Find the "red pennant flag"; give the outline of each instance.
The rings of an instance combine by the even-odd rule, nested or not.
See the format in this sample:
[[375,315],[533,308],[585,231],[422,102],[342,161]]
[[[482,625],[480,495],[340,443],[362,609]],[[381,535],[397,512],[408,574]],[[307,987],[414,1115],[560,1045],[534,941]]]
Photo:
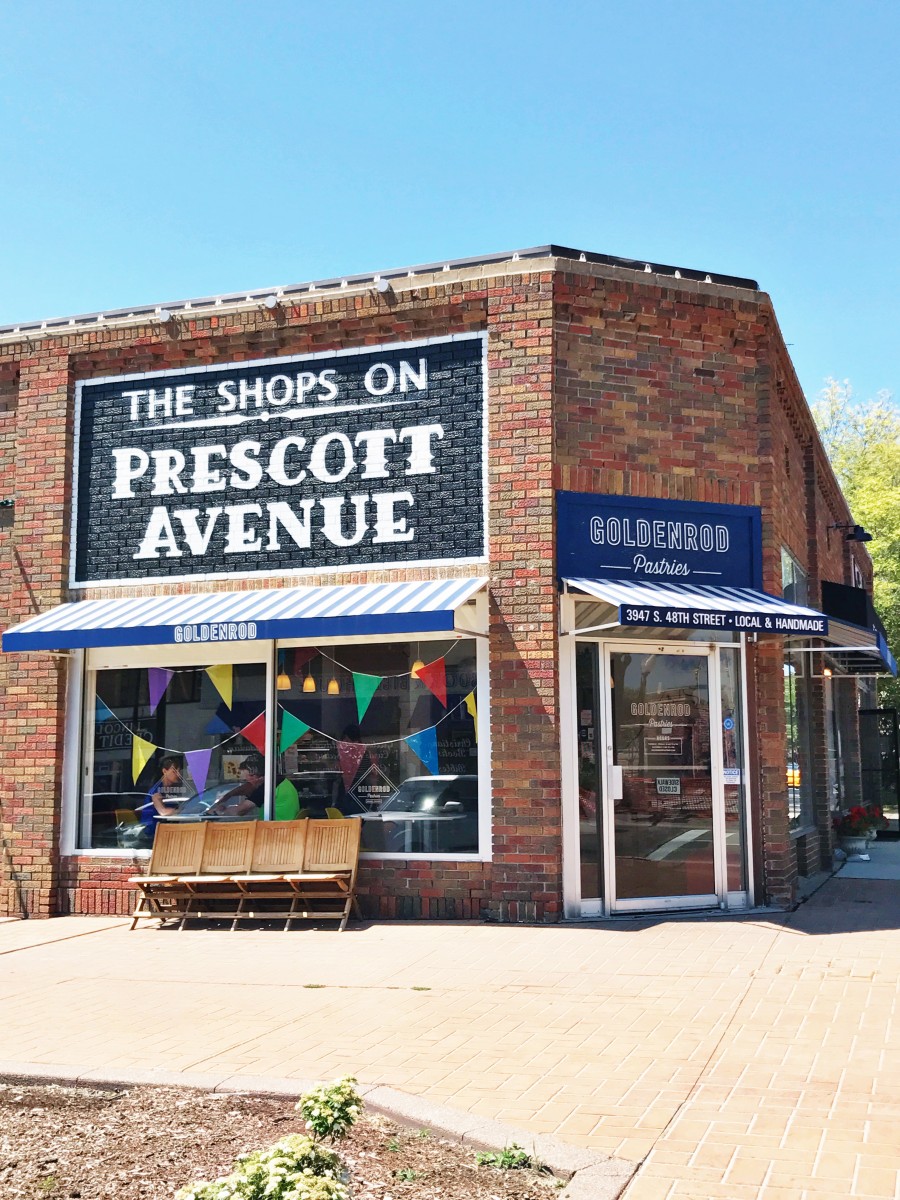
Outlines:
[[345,788],[349,789],[353,782],[359,769],[360,764],[366,752],[367,746],[355,742],[337,741],[337,750]]
[[447,694],[445,661],[442,657],[417,670],[417,677],[432,692],[445,708],[447,707]]
[[266,754],[266,728],[265,713],[261,714],[241,730],[242,736],[252,744],[258,751],[264,755]]

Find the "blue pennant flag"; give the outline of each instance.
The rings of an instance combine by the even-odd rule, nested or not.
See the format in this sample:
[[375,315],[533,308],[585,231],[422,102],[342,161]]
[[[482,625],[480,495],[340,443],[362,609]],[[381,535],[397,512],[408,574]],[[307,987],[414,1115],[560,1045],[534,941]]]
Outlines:
[[115,715],[99,697],[96,700],[96,721],[116,720]]
[[224,722],[218,715],[214,715],[203,731],[208,734],[230,734],[232,731],[231,727]]
[[422,762],[431,774],[436,775],[439,769],[436,731],[435,727],[431,727],[406,737],[404,741]]

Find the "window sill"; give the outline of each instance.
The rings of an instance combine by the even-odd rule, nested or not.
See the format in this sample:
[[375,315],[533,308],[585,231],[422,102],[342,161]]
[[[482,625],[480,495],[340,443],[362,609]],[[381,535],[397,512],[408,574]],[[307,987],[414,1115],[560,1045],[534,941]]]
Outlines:
[[797,838],[818,832],[815,824],[808,823],[800,827],[790,830],[789,836],[793,838]]

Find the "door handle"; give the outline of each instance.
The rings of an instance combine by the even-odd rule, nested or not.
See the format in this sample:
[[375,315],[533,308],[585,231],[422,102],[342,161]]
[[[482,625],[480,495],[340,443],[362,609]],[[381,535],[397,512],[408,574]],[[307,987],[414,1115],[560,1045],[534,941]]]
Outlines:
[[620,765],[609,764],[609,775],[610,797],[613,800],[619,800],[623,799],[624,790],[623,775],[623,769]]

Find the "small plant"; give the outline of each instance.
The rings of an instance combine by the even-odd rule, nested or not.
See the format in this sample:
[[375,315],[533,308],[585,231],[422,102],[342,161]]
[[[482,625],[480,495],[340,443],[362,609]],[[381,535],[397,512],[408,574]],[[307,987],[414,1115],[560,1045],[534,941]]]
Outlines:
[[42,1194],[46,1194],[55,1190],[57,1186],[57,1177],[52,1174],[40,1178],[37,1185],[39,1190]]
[[533,1158],[521,1147],[514,1143],[497,1152],[477,1152],[476,1157],[477,1166],[491,1166],[502,1170],[525,1169],[531,1168],[534,1164]]
[[233,1174],[212,1181],[194,1184],[179,1191],[175,1200],[264,1200],[336,1200],[349,1200],[349,1193],[340,1178],[342,1163],[336,1154],[325,1149],[311,1138],[300,1135],[290,1135],[272,1146],[238,1157]]
[[871,837],[880,829],[887,828],[887,822],[883,815],[882,809],[877,805],[872,804],[855,806],[847,812],[837,814],[833,819],[833,826],[837,836],[854,837]]
[[426,1139],[431,1137],[431,1131],[427,1128],[421,1128],[417,1130],[417,1136],[421,1139]]
[[393,1177],[402,1182],[413,1182],[418,1179],[418,1175],[415,1170],[408,1168],[403,1168],[392,1172]]
[[306,1128],[317,1141],[326,1138],[333,1142],[344,1138],[360,1114],[363,1102],[355,1088],[356,1079],[348,1076],[328,1085],[323,1085],[304,1094],[298,1103],[297,1107],[305,1121]]
[[399,1141],[395,1138],[387,1142],[386,1148],[387,1150],[393,1152],[397,1152],[401,1150],[401,1146]]

